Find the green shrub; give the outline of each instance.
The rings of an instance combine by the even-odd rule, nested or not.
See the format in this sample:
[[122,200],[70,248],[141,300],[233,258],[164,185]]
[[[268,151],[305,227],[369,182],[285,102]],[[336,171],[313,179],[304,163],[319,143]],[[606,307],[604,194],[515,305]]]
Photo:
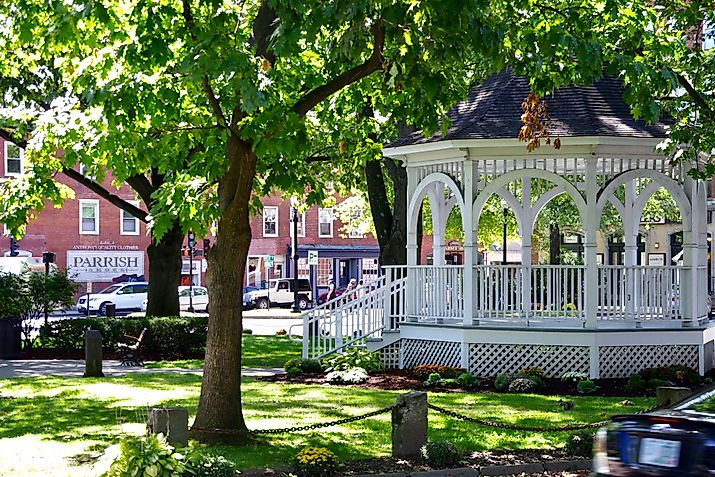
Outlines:
[[509,373],[505,373],[503,374],[497,375],[494,384],[496,390],[502,392],[506,392],[509,390],[509,386],[514,379],[516,379],[516,375]]
[[479,380],[471,374],[467,372],[461,374],[457,377],[455,381],[458,386],[467,389],[477,388],[480,384]]
[[443,381],[441,376],[437,373],[433,373],[428,376],[427,380],[424,381],[423,385],[428,388],[430,387],[434,387],[441,386]]
[[180,477],[186,472],[186,461],[181,453],[175,451],[173,447],[167,443],[162,434],[138,437],[127,437],[120,444],[120,455],[111,465],[109,470],[101,477],[124,477],[147,476]]
[[294,378],[302,374],[302,370],[300,368],[296,367],[291,367],[286,370],[287,377],[290,378]]
[[301,450],[296,456],[294,461],[295,469],[299,477],[327,477],[332,475],[336,472],[338,463],[336,455],[326,448],[320,447],[309,447]]
[[366,350],[357,348],[351,348],[342,353],[337,354],[325,360],[327,365],[326,372],[335,371],[346,371],[353,368],[363,368],[366,372],[371,373],[382,370],[384,367],[379,353],[372,353]]
[[286,371],[291,368],[296,368],[301,369],[302,365],[302,359],[300,358],[292,358],[284,363],[284,370],[287,370]]
[[437,440],[439,441],[430,442],[421,448],[421,452],[423,457],[428,464],[436,466],[442,466],[453,465],[460,461],[461,455],[454,444],[445,440]]
[[645,391],[647,384],[646,380],[639,374],[634,374],[629,377],[627,384],[627,389],[633,392],[639,393]]
[[656,379],[680,384],[693,385],[699,384],[702,382],[702,378],[696,370],[682,365],[673,365],[673,366],[654,368],[647,368],[640,371],[639,373],[647,382]]
[[591,457],[594,443],[595,435],[594,431],[584,430],[580,430],[573,433],[568,439],[565,445],[565,450],[569,455],[581,457]]
[[440,386],[448,388],[453,388],[458,387],[458,385],[456,381],[456,379],[442,379],[440,385]]
[[588,374],[584,373],[576,372],[566,372],[561,375],[561,381],[566,382],[572,382],[577,383],[580,381],[588,379]]
[[123,341],[124,335],[138,336],[144,327],[148,329],[142,344],[142,353],[159,355],[166,359],[204,353],[208,322],[208,317],[196,316],[194,317],[136,318],[84,318],[52,321],[40,328],[40,340],[43,347],[69,352],[80,352],[84,350],[84,336],[87,328],[99,330],[102,336],[103,347],[110,352],[116,350],[118,343]]
[[589,380],[578,381],[577,387],[577,391],[581,394],[591,394],[597,391],[598,387],[593,381]]
[[187,469],[189,474],[195,477],[234,477],[236,474],[236,468],[234,464],[223,456],[193,452],[187,458]]
[[250,329],[243,329],[242,333],[245,334],[252,335],[253,333],[254,332]]
[[323,371],[323,367],[320,362],[320,361],[312,359],[303,359],[300,364],[300,369],[305,373],[320,373]]

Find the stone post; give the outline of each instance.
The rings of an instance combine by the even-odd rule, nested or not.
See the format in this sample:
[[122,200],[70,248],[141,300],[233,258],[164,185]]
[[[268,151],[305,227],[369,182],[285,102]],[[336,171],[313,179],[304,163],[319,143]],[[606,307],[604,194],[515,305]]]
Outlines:
[[657,387],[656,392],[656,400],[658,406],[670,406],[681,400],[686,398],[692,395],[692,390],[687,387]]
[[88,329],[85,335],[85,370],[84,377],[104,377],[102,369],[102,339],[100,331]]
[[147,428],[148,435],[155,434],[163,434],[171,445],[178,447],[186,447],[188,444],[188,410],[183,408],[153,408],[148,411]]
[[396,402],[396,407],[392,412],[392,456],[399,458],[419,458],[422,446],[427,443],[428,424],[427,413],[427,393],[414,391],[404,394],[398,395]]

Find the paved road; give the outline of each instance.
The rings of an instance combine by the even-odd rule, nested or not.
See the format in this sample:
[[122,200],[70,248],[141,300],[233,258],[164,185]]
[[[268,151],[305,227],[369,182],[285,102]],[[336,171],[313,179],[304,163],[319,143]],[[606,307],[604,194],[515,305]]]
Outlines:
[[[5,378],[49,376],[81,377],[84,373],[85,364],[84,360],[0,360],[0,379]],[[202,375],[202,369],[162,368],[123,367],[118,360],[104,360],[103,365],[103,373],[108,377],[124,376],[129,373],[177,373]],[[282,368],[247,368],[242,371],[243,376],[268,376],[285,373]]]

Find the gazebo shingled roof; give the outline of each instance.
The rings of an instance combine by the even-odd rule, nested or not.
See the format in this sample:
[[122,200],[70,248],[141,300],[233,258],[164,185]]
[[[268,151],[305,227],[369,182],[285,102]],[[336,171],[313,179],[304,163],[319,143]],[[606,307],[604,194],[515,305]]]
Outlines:
[[[608,136],[614,137],[661,138],[666,137],[665,125],[673,122],[670,117],[661,118],[660,123],[648,124],[642,120],[633,119],[628,106],[623,99],[624,89],[622,82],[615,77],[604,77],[588,87],[569,86],[558,89],[546,98],[550,118],[549,131],[552,136],[559,137]],[[393,147],[430,143],[446,140],[485,139],[499,139],[516,138],[522,124],[520,119],[522,112],[521,103],[529,93],[529,80],[525,77],[515,76],[509,68],[491,76],[472,90],[466,100],[459,103],[447,113],[452,123],[445,136],[438,132],[426,138],[419,131],[391,143],[386,147]]]

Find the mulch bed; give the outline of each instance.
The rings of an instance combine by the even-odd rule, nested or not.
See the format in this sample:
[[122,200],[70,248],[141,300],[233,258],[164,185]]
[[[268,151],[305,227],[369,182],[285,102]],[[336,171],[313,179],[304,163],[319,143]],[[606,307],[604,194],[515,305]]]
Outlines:
[[[523,450],[515,451],[507,450],[483,451],[468,453],[457,465],[450,468],[479,468],[491,466],[501,466],[585,459],[581,457],[568,456],[563,450],[557,449],[550,450]],[[338,475],[345,476],[371,474],[409,473],[443,469],[446,467],[433,467],[420,460],[410,460],[388,457],[349,460],[340,464],[338,470]],[[280,475],[291,472],[290,467],[274,469],[256,469],[242,472],[243,477],[255,477],[269,475]],[[590,472],[585,470],[577,471],[551,472],[544,472],[537,474],[520,474],[527,475],[574,477],[588,476]]]
[[[353,386],[370,389],[391,390],[437,390],[441,392],[462,392],[495,393],[494,380],[487,378],[480,378],[480,387],[468,390],[457,388],[425,388],[422,380],[416,379],[409,370],[390,370],[371,374],[367,382]],[[642,393],[638,394],[626,389],[627,379],[601,379],[593,381],[600,387],[592,396],[616,397],[641,396],[648,394]],[[286,375],[263,377],[259,379],[272,382],[314,384],[318,385],[325,384],[325,375],[320,373],[309,373],[290,378]],[[545,379],[545,389],[539,393],[547,395],[578,395],[575,383],[564,382],[559,379]]]

